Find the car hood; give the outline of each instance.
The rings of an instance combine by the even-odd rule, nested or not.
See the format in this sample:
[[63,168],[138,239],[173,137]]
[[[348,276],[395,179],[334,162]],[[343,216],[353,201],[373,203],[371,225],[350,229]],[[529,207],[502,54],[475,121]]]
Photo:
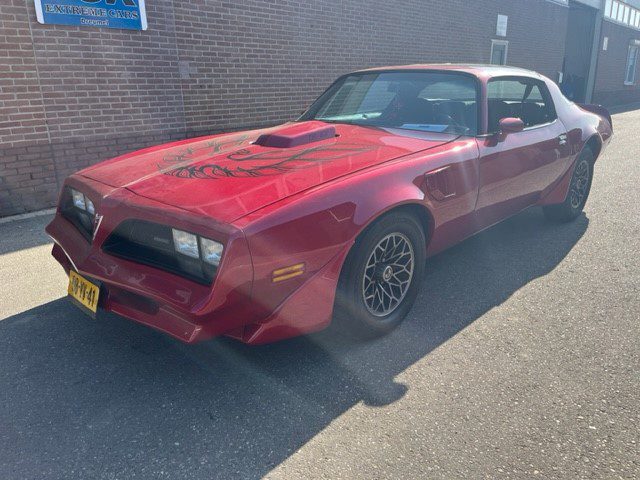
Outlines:
[[334,125],[316,121],[287,124],[270,128],[191,139],[132,152],[82,170],[80,175],[117,188],[125,188],[138,195],[187,210],[209,216],[219,221],[230,222],[282,199],[354,172],[415,152],[436,147],[456,139],[454,135],[374,128],[342,124]]

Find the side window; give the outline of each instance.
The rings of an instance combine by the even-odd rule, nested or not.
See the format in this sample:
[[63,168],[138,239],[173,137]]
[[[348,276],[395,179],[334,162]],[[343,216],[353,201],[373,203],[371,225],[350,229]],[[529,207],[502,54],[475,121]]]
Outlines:
[[496,133],[499,129],[499,121],[504,118],[513,117],[522,119],[526,128],[551,122],[557,118],[551,97],[544,83],[533,79],[523,78],[492,79],[487,85],[488,111],[488,121],[489,133]]

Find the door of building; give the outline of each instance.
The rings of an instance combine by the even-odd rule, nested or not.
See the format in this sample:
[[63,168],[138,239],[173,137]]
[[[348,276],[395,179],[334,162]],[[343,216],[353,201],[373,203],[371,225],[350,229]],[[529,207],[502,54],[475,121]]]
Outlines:
[[592,58],[593,36],[594,36],[597,14],[597,10],[572,0],[569,3],[569,18],[565,44],[565,55],[563,65],[563,72],[561,88],[566,97],[577,102],[584,102],[588,95],[587,88],[589,81],[589,75]]

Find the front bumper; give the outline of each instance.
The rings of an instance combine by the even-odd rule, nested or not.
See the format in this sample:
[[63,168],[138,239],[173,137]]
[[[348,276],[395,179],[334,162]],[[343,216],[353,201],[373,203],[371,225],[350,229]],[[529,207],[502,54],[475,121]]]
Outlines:
[[[265,314],[254,310],[251,303],[252,267],[246,240],[241,230],[136,195],[124,189],[116,189],[82,177],[72,176],[67,181],[67,185],[81,190],[93,200],[102,220],[92,242],[86,239],[75,226],[58,212],[46,230],[55,242],[51,255],[68,271],[72,268],[87,278],[97,280],[102,284],[99,307],[160,330],[188,343],[206,339],[239,329],[247,322],[251,323]],[[213,285],[207,286],[158,269],[112,256],[102,251],[101,246],[111,231],[124,220],[130,218],[159,222],[218,239],[225,244],[225,254]]]

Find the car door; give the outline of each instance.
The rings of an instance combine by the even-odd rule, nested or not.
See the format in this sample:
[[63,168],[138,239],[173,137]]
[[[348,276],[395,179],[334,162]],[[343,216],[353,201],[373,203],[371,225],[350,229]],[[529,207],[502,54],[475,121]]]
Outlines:
[[[479,163],[480,186],[476,208],[477,219],[482,229],[537,202],[542,191],[560,176],[571,152],[564,126],[558,118],[550,95],[543,81],[526,77],[497,77],[487,83],[488,134],[478,140],[480,154]],[[524,123],[523,131],[506,134],[499,132],[499,120],[510,117],[521,118]]]

